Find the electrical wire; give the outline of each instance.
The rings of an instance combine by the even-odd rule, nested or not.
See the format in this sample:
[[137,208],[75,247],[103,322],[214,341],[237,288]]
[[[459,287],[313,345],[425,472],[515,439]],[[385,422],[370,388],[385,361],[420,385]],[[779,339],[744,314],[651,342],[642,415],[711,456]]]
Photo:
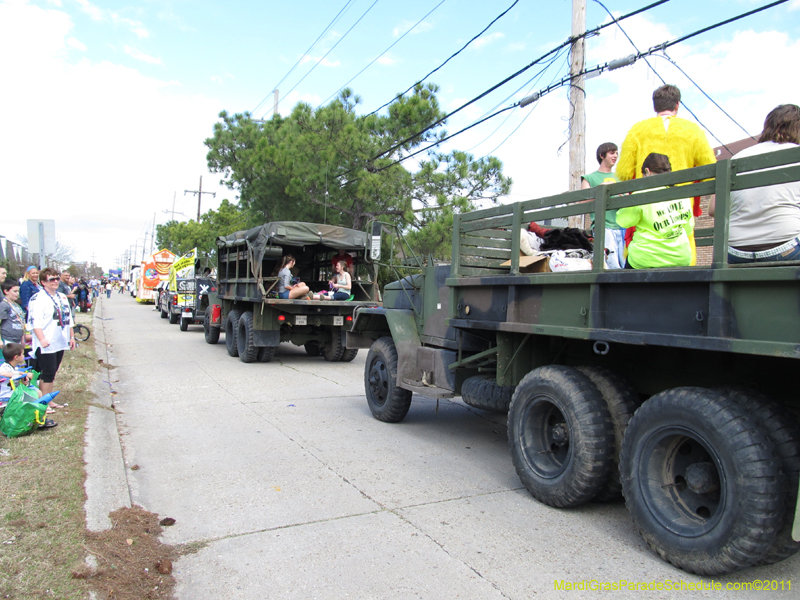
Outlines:
[[[701,126],[721,145],[729,151],[725,145],[699,118],[688,106],[682,99],[680,103],[686,111],[690,113]],[[662,83],[662,85],[667,83],[645,56],[641,56],[652,72],[653,72]],[[619,29],[634,48],[638,54],[642,53],[627,33],[619,23],[616,23]],[[615,21],[613,14],[609,10],[600,0],[592,0],[598,4],[607,12],[611,19]]]
[[[513,108],[526,106],[539,99],[544,95],[569,83],[574,79],[584,76],[590,73],[601,73],[607,70],[613,70],[612,64],[620,61],[609,61],[604,64],[589,69],[585,69],[579,73],[569,75],[539,91],[464,128],[404,157],[398,159],[389,164],[374,170],[374,172],[380,172],[404,161],[420,153],[428,150],[504,112]],[[663,51],[667,48],[705,32],[784,3],[788,0],[779,0],[770,4],[717,23],[677,39],[654,46],[644,53],[637,50],[637,54],[626,58],[631,59],[625,66],[632,64],[637,59],[652,55],[659,51]],[[532,64],[536,63],[564,46],[564,44],[552,50]],[[355,169],[352,168],[339,175],[340,177]],[[346,185],[355,181],[350,179],[342,185]],[[628,14],[614,21],[618,21],[628,16]],[[591,32],[584,32],[584,36]],[[383,156],[386,152],[376,157]],[[417,134],[409,139],[415,138]],[[483,96],[489,92],[484,92]],[[498,87],[494,86],[492,90]]]
[[[289,70],[279,82],[271,89],[276,90],[280,85],[294,70],[311,51],[322,38],[338,20],[343,14],[353,0],[347,0],[345,4],[331,21],[319,35],[317,38],[301,56],[298,60]],[[250,112],[253,114],[266,102],[270,94],[269,94]]]
[[335,92],[319,105],[318,108],[325,104],[333,98],[343,89],[353,81],[398,43],[415,29],[422,22],[442,5],[447,0],[441,0],[438,4],[425,15],[381,53],[377,56],[369,63]]
[[341,43],[353,29],[371,10],[375,6],[379,0],[374,0],[374,1],[361,16],[345,33],[312,67],[283,97],[279,102],[284,99],[301,84],[303,80],[314,71],[317,66],[334,50],[339,43]]
[[756,141],[758,140],[753,136],[739,123],[712,98],[671,58],[665,53],[660,54],[656,54],[653,56],[666,59],[682,73],[697,89],[725,115],[744,132],[747,136]]
[[[399,148],[431,129],[437,126],[450,117],[473,104],[509,81],[517,77],[543,60],[567,46],[571,45],[578,39],[593,35],[611,24],[607,23],[587,31],[575,37],[571,37],[566,41],[546,53],[534,61],[512,74],[482,93],[418,132],[398,142],[380,154],[372,158],[372,160],[379,158]],[[656,6],[663,4],[670,0],[660,0],[647,6],[622,16],[617,21],[626,19]]]
[[421,83],[448,63],[452,59],[458,55],[470,45],[474,41],[484,34],[492,25],[509,12],[512,8],[518,4],[519,0],[515,0],[508,8],[496,17],[480,32],[472,38],[457,51],[438,66],[413,84],[411,86],[391,100],[366,115],[371,116],[384,108],[413,89],[417,85]]

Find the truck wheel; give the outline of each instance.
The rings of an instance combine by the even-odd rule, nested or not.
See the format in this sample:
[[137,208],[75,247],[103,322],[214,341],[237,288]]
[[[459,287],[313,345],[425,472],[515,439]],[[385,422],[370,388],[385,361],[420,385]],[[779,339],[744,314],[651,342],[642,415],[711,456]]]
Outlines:
[[781,464],[781,469],[787,481],[786,510],[783,522],[779,527],[776,539],[765,555],[755,564],[760,565],[774,564],[791,556],[800,551],[800,542],[792,540],[794,509],[797,503],[798,487],[800,479],[800,424],[795,416],[783,406],[758,391],[735,387],[724,387],[719,390],[728,398],[732,400],[756,422],[774,445]]
[[257,360],[264,363],[271,362],[276,352],[277,348],[275,347],[260,347],[258,350],[258,355]]
[[320,346],[318,341],[311,341],[304,344],[304,347],[308,356],[315,357],[320,355]]
[[514,386],[504,386],[498,385],[494,379],[487,378],[483,376],[475,376],[466,379],[462,384],[461,393],[462,400],[467,404],[473,407],[480,409],[504,414],[508,412],[510,403],[515,389]]
[[217,344],[219,340],[221,329],[220,327],[212,327],[210,321],[210,317],[207,312],[204,317],[204,322],[203,324],[205,341],[209,344]]
[[166,311],[162,308],[160,308],[160,315],[162,319],[166,319],[169,316],[167,311]]
[[228,354],[233,357],[238,357],[238,346],[237,339],[238,323],[242,312],[237,309],[233,309],[228,314],[226,320],[226,336],[225,341]]
[[178,323],[179,317],[179,315],[177,315],[171,312],[169,312],[169,323],[173,325]]
[[589,378],[573,368],[564,366],[544,366],[536,369],[524,377],[515,389],[508,415],[508,439],[513,462],[519,477],[531,494],[542,503],[556,507],[573,507],[589,502],[607,483],[613,463],[613,432],[608,411],[601,395]]
[[619,476],[619,456],[625,431],[629,422],[635,411],[641,403],[637,394],[626,380],[606,368],[593,366],[582,366],[576,368],[591,380],[601,393],[609,411],[614,434],[614,462],[609,479],[605,487],[599,491],[595,498],[596,501],[604,502],[618,499],[622,497],[622,488]]
[[237,333],[237,342],[238,354],[241,361],[245,363],[250,363],[255,362],[258,358],[259,352],[259,348],[254,345],[253,322],[253,313],[250,311],[246,311],[241,314],[238,322]]
[[381,421],[393,423],[402,421],[409,410],[412,396],[411,392],[397,387],[397,367],[398,360],[396,348],[392,338],[387,336],[380,338],[373,343],[368,353],[365,368],[365,390],[369,408],[375,418]]
[[621,478],[627,507],[640,534],[659,556],[681,569],[703,575],[722,575],[753,565],[763,557],[773,543],[784,518],[785,481],[773,446],[759,426],[735,402],[717,391],[689,387],[668,390],[654,396],[639,408],[630,422],[624,438],[620,463]]
[[340,360],[344,351],[344,347],[342,343],[340,328],[336,328],[331,331],[326,344],[322,346],[321,351],[324,359],[329,362],[335,362]]
[[341,362],[352,362],[358,354],[358,349],[357,348],[353,349],[344,349],[342,355],[340,359]]
[[185,318],[181,317],[179,326],[181,331],[188,331],[188,327],[191,321],[191,319],[189,318]]

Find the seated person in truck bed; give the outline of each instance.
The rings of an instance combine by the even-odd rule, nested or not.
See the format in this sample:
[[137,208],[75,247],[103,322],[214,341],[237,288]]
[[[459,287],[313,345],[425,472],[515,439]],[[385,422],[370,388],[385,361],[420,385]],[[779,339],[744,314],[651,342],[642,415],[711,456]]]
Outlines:
[[334,290],[333,296],[333,300],[347,300],[350,298],[352,286],[352,280],[350,275],[347,270],[347,262],[344,260],[339,260],[336,265],[336,274],[330,282],[331,285]]
[[295,264],[295,258],[291,255],[284,255],[282,266],[278,274],[278,293],[280,299],[291,299],[306,298],[309,292],[309,288],[303,281],[292,285],[292,275],[291,270]]
[[[692,249],[690,236],[693,232],[694,222],[691,199],[680,199],[618,209],[616,219],[620,227],[637,227],[629,247],[626,268],[636,269],[681,266],[690,266],[692,261]],[[670,159],[664,154],[652,153],[645,158],[641,171],[645,177],[671,171]]]
[[[788,182],[782,184],[732,191],[731,196],[728,260],[731,264],[744,263],[794,261],[800,260],[800,182]],[[774,108],[766,118],[759,143],[736,154],[735,158],[750,156],[796,147],[800,144],[800,107],[792,103]],[[709,215],[714,215],[713,201],[709,208]]]

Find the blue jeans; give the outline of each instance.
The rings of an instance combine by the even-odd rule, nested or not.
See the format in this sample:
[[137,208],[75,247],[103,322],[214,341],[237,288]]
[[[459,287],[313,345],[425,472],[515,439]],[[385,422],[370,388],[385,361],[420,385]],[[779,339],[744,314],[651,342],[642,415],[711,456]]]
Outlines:
[[349,292],[337,290],[334,294],[333,296],[333,300],[341,301],[345,301],[349,299],[350,295],[350,293]]
[[800,261],[800,245],[796,245],[781,254],[764,258],[746,259],[728,254],[728,260],[729,264],[760,263],[767,263],[789,261]]
[[626,229],[606,228],[605,235],[605,248],[610,251],[606,260],[609,269],[621,269],[625,267],[624,248],[625,250],[625,237]]
[[289,293],[290,293],[287,289],[286,291],[280,292],[278,293],[279,299],[289,299]]

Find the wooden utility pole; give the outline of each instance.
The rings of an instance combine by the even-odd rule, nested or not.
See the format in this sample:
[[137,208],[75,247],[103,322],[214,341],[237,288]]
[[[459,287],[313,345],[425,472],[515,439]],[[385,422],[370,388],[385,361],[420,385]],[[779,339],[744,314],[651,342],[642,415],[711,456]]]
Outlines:
[[188,193],[197,194],[198,198],[198,203],[197,222],[200,223],[202,193],[211,194],[214,198],[216,194],[211,192],[202,192],[202,176],[200,176],[199,189],[195,191],[185,190],[184,195]]
[[[585,38],[576,39],[585,32],[586,14],[586,0],[573,0],[572,29],[571,33],[573,40],[571,50],[570,75],[574,77],[570,84],[570,100],[571,106],[569,156],[569,191],[581,189],[581,178],[585,170],[585,83],[583,75],[575,76],[583,71],[585,66]],[[571,227],[583,227],[583,216],[574,216],[569,218]]]

